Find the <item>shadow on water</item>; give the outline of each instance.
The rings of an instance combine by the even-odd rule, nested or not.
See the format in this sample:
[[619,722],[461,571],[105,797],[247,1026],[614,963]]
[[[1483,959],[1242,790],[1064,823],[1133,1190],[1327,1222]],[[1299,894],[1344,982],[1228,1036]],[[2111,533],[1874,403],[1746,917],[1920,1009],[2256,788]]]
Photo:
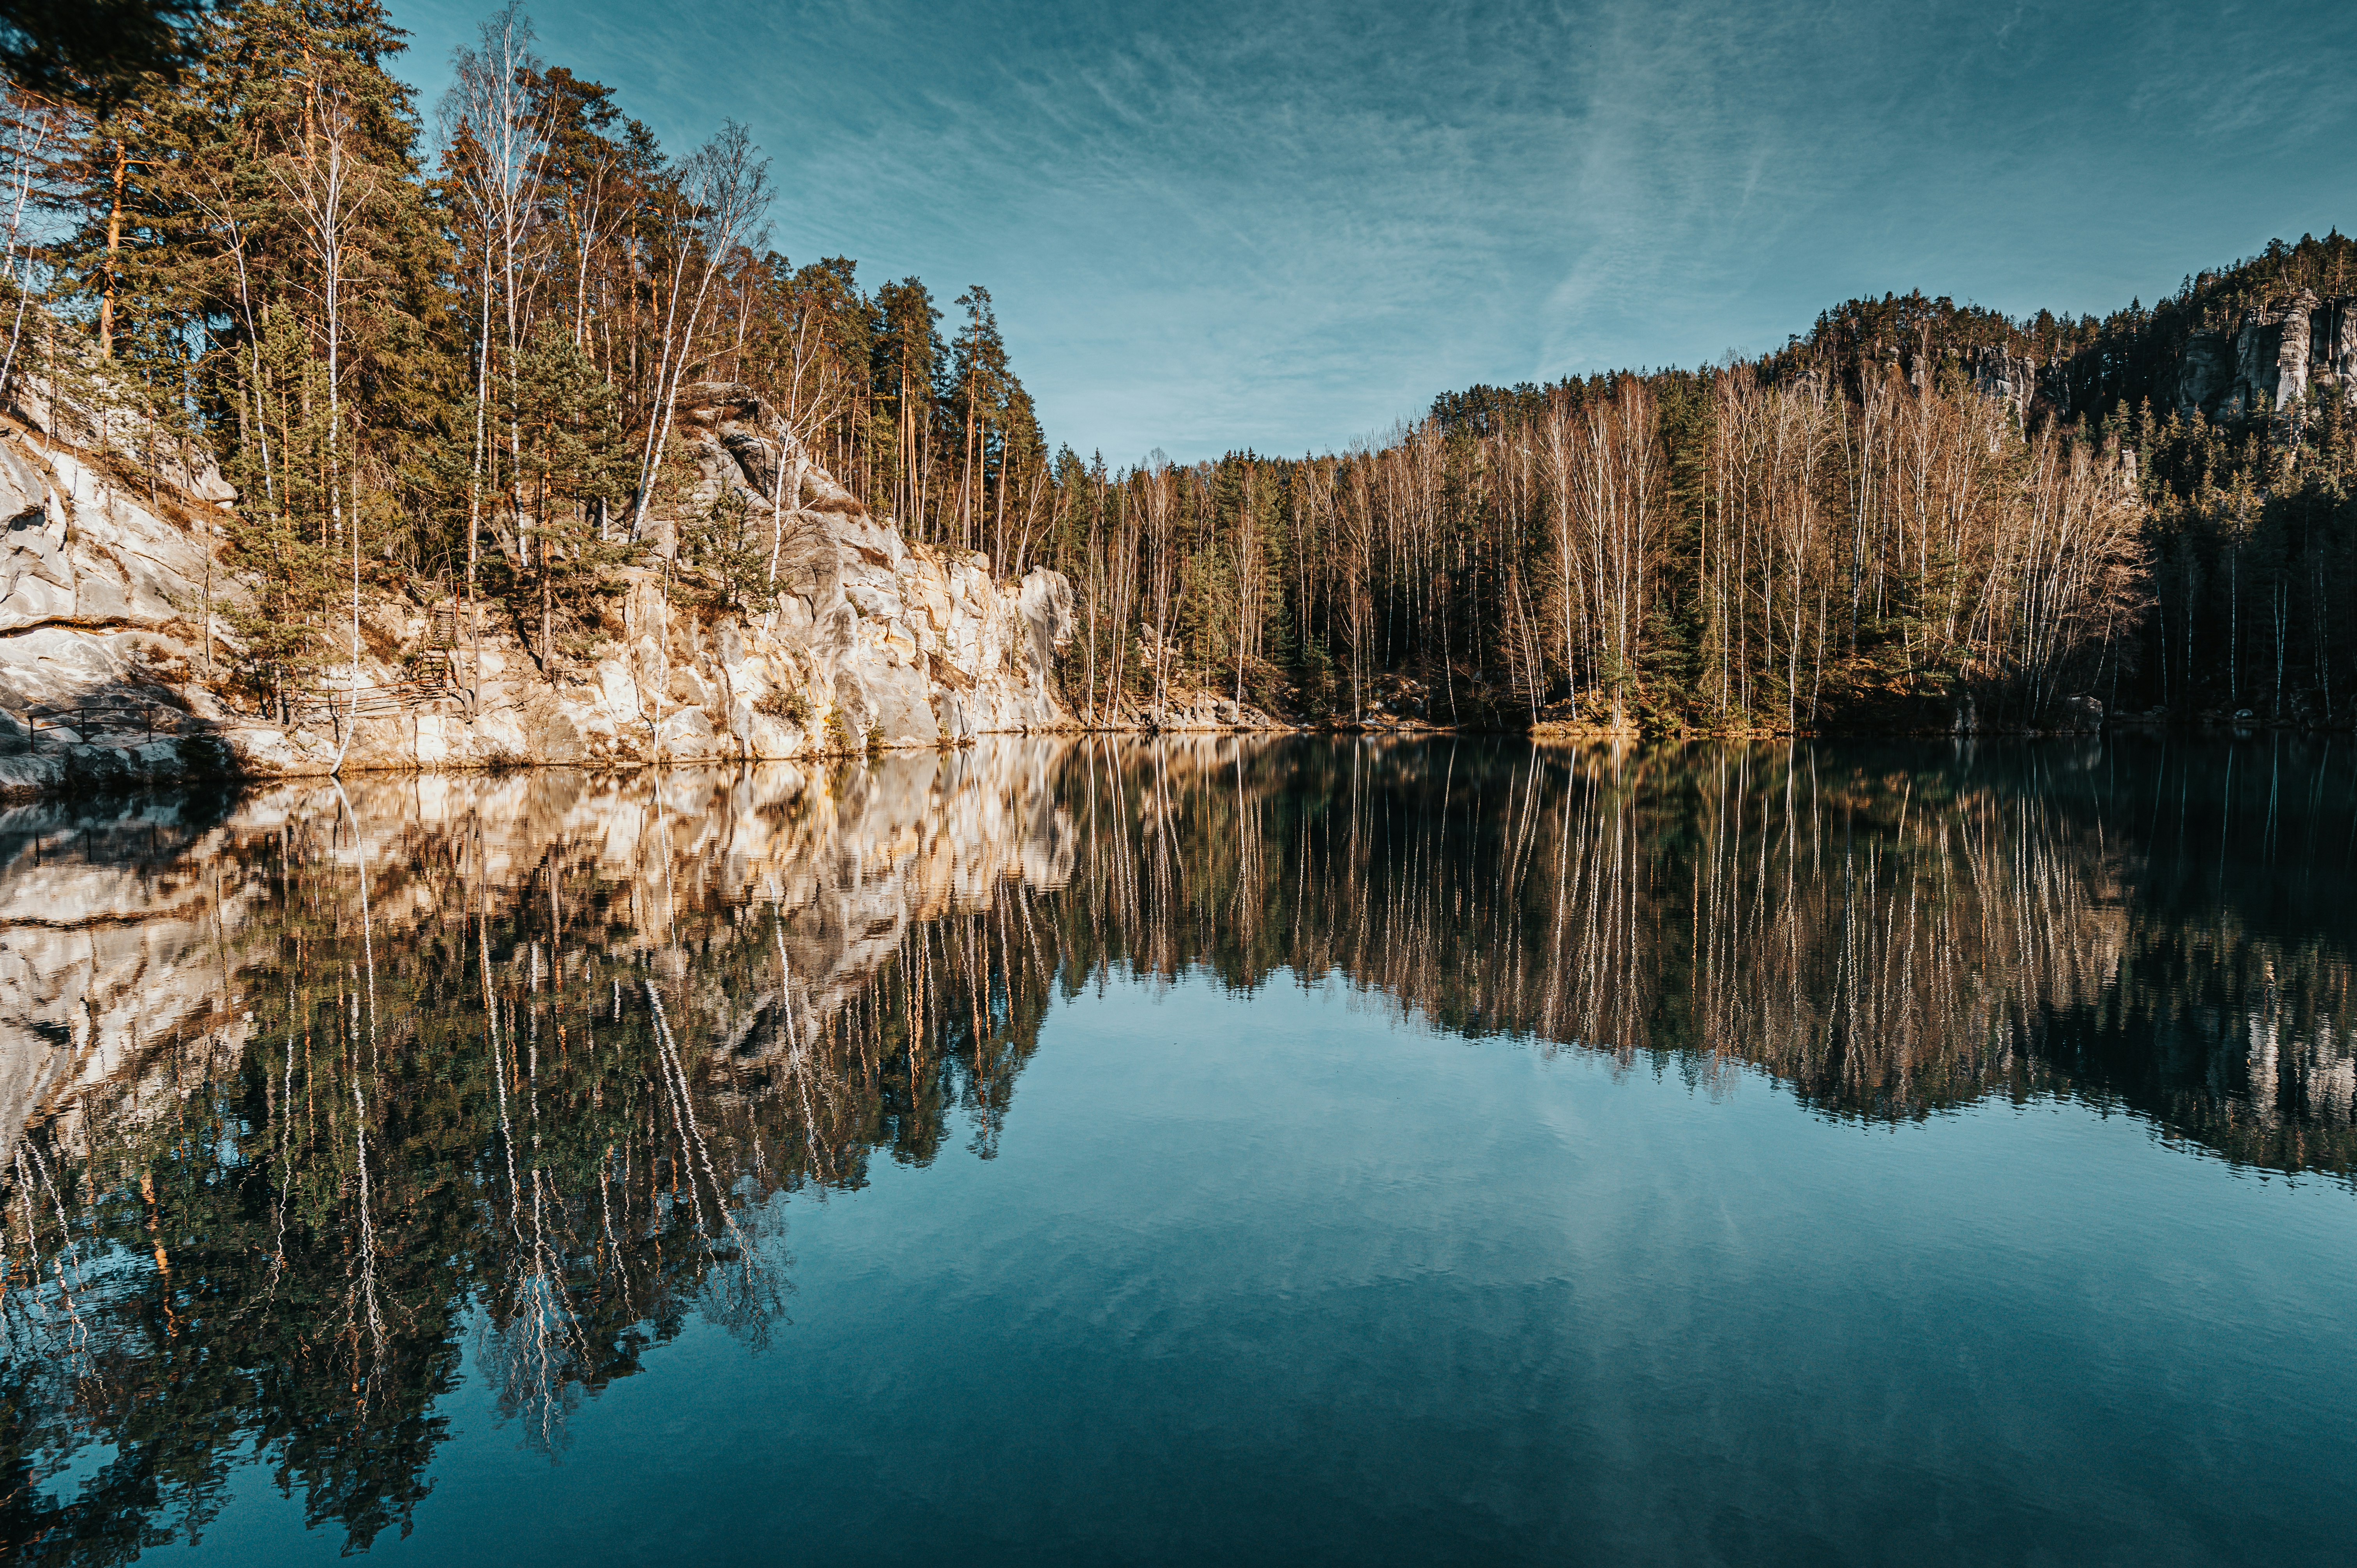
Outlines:
[[412,1523],[467,1351],[526,1442],[561,1447],[567,1413],[701,1317],[759,1343],[791,1301],[780,1192],[863,1186],[872,1161],[994,1155],[1045,1016],[1093,983],[1207,974],[1232,989],[1333,984],[1438,1030],[1598,1053],[1706,1088],[1744,1066],[1769,1071],[1824,1114],[1900,1124],[1993,1098],[2064,1097],[2144,1118],[2164,1137],[2252,1167],[2348,1179],[2357,1168],[2346,886],[2357,822],[2348,746],[2288,739],[2242,744],[1703,745],[1614,751],[1471,742],[1013,742],[814,775],[784,766],[617,779],[566,773],[367,779],[114,812],[27,807],[0,818],[0,1199],[6,1232],[0,1428],[0,1544],[21,1560],[105,1563],[203,1528],[253,1457],[353,1551]]

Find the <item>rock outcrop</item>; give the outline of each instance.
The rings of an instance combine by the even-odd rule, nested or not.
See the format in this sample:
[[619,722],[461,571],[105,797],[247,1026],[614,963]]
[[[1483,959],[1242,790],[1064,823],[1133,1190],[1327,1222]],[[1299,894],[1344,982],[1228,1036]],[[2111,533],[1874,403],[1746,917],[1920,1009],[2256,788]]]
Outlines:
[[2012,412],[2017,422],[2026,425],[2034,418],[2041,396],[2052,401],[2038,360],[2033,356],[2013,353],[2000,347],[1985,345],[1973,351],[1972,368],[1975,388],[1983,395],[2004,403]]
[[2324,299],[2306,289],[2246,312],[2234,332],[2196,332],[2188,340],[2179,361],[2174,404],[2181,416],[2200,413],[2213,419],[2241,416],[2266,407],[2297,408],[2312,389],[2357,404],[2357,295]]
[[741,386],[705,382],[683,392],[673,434],[696,475],[682,513],[700,517],[724,498],[744,507],[751,528],[769,536],[775,605],[757,614],[688,604],[680,587],[677,515],[652,519],[642,564],[623,569],[585,653],[544,658],[532,627],[447,601],[383,598],[365,607],[356,662],[347,632],[319,686],[291,704],[242,698],[224,678],[235,644],[220,612],[245,591],[215,564],[225,489],[209,461],[129,481],[154,454],[98,445],[104,419],[18,390],[18,424],[0,436],[0,797],[154,782],[205,772],[281,778],[369,768],[430,769],[533,763],[630,766],[658,761],[788,759],[845,750],[957,746],[982,733],[1044,731],[1070,725],[1054,678],[1054,654],[1072,630],[1072,591],[1060,573],[1036,568],[1016,583],[995,580],[986,557],[910,544],[802,453],[756,395]]
[[[2357,405],[2357,295],[2324,298],[2306,289],[2246,310],[2232,330],[2194,331],[2178,347],[2173,371],[2165,360],[2151,390],[2154,404],[2190,418],[2197,413],[2214,421],[2244,416],[2260,409],[2298,409],[2313,391]],[[2005,403],[2026,426],[2046,417],[2099,417],[2112,412],[2104,398],[2115,395],[2093,350],[2051,361],[1986,344],[1966,353],[1975,390]],[[1893,352],[1921,387],[1921,360]]]

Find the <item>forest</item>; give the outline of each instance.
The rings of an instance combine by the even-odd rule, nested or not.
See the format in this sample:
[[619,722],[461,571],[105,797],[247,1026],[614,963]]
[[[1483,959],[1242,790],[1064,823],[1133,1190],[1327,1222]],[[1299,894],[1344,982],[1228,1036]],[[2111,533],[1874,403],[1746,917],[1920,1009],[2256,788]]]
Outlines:
[[488,18],[439,102],[422,105],[396,72],[404,40],[377,0],[232,0],[168,15],[167,53],[128,72],[0,50],[13,75],[0,135],[10,314],[0,393],[86,394],[131,412],[152,473],[194,445],[214,452],[241,498],[221,541],[222,568],[251,584],[226,679],[260,691],[336,659],[336,607],[362,593],[504,607],[561,654],[587,649],[616,573],[663,543],[679,592],[730,571],[743,519],[676,516],[687,489],[673,420],[682,388],[719,380],[752,388],[815,461],[915,542],[985,553],[1002,578],[1045,565],[1071,579],[1081,628],[1060,668],[1066,704],[1087,724],[1152,723],[1170,692],[1208,690],[1304,721],[1771,733],[2041,726],[2088,709],[2318,726],[2348,722],[2357,639],[2330,610],[2357,588],[2357,422],[2337,386],[2212,419],[2177,396],[2186,344],[2298,289],[2350,293],[2357,252],[2337,231],[2188,277],[2176,295],[2102,317],[2019,318],[1916,293],[1843,303],[1772,353],[1695,367],[1461,390],[1342,452],[1193,461],[1072,451],[1044,432],[980,282],[944,300],[918,277],[865,278],[849,257],[791,259],[779,247],[770,164],[737,124],[682,153],[629,116],[627,92],[544,59],[518,5]]

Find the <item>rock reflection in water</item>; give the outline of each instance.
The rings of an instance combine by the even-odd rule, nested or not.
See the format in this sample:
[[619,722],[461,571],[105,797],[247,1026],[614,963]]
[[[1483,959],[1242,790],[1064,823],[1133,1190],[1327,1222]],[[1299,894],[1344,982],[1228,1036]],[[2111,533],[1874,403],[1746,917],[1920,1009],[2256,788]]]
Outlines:
[[[610,782],[552,773],[277,789],[209,827],[153,833],[23,815],[12,825],[5,1080],[30,1123],[7,1151],[7,1444],[16,1472],[0,1511],[0,1541],[79,1562],[127,1558],[154,1532],[199,1530],[256,1442],[316,1523],[339,1525],[356,1548],[410,1518],[443,1425],[434,1405],[457,1376],[470,1311],[500,1406],[533,1441],[554,1444],[577,1397],[629,1372],[694,1311],[759,1338],[788,1288],[764,1197],[806,1181],[856,1186],[872,1148],[930,1160],[955,1112],[994,1127],[1044,1000],[1037,964],[990,993],[981,966],[1007,963],[1017,907],[1067,875],[1072,851],[1047,794],[1044,759],[1008,746],[980,768],[961,758],[894,761],[813,782],[786,768]],[[115,1456],[68,1496],[43,1483],[78,1453],[105,1444]]]
[[413,1518],[467,1349],[528,1442],[561,1444],[567,1413],[700,1315],[752,1341],[776,1331],[791,1295],[781,1190],[859,1187],[875,1155],[922,1165],[955,1141],[989,1158],[1049,1009],[1093,978],[1211,972],[1233,987],[1329,983],[1442,1029],[1601,1052],[1708,1087],[1752,1063],[1827,1113],[1901,1122],[1996,1095],[2083,1097],[2241,1163],[2348,1177],[2352,1165],[2347,764],[2313,746],[1680,747],[1631,751],[1209,739],[1147,746],[1028,740],[810,775],[787,767],[607,779],[553,772],[275,788],[234,803],[82,818],[29,807],[0,820],[0,1112],[5,1117],[5,1548],[43,1561],[116,1561],[205,1524],[251,1457],[356,1550]]

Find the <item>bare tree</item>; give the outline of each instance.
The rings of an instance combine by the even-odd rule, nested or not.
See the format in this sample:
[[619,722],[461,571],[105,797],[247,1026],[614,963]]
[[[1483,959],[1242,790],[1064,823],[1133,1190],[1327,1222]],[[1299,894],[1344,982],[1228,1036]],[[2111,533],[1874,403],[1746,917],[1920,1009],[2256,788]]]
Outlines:
[[1179,548],[1174,534],[1175,483],[1168,461],[1157,448],[1137,477],[1144,523],[1145,583],[1146,606],[1152,618],[1152,642],[1148,650],[1153,667],[1152,724],[1159,729],[1164,720],[1172,649],[1171,629],[1178,602]]
[[347,89],[316,71],[304,87],[296,140],[272,164],[275,179],[303,219],[302,231],[318,265],[317,289],[322,313],[328,407],[325,457],[328,513],[334,537],[350,548],[351,600],[350,710],[340,736],[334,771],[339,773],[356,724],[361,688],[361,529],[356,507],[347,513],[348,466],[341,438],[342,312],[349,256],[361,216],[377,194],[373,170],[355,154],[356,108]]
[[752,238],[771,199],[767,161],[759,158],[744,127],[732,120],[686,163],[666,193],[672,245],[652,384],[653,400],[643,451],[631,530],[633,539],[641,535],[673,419],[675,402],[692,360],[695,338],[715,278],[737,245],[759,243]]
[[33,288],[34,277],[32,246],[24,242],[23,221],[39,169],[45,166],[49,146],[63,135],[64,112],[12,88],[0,102],[0,193],[8,204],[5,274],[16,295],[5,356],[0,358],[0,395],[4,395],[12,377]]
[[[550,149],[547,115],[534,107],[529,89],[541,66],[530,50],[533,25],[517,0],[480,24],[478,48],[454,51],[454,83],[440,103],[445,165],[474,220],[479,238],[474,444],[469,479],[467,591],[471,626],[478,573],[481,510],[490,457],[487,425],[493,378],[492,319],[496,297],[504,328],[504,365],[511,391],[528,320],[523,296],[534,281],[542,172]],[[521,430],[510,417],[510,485],[521,470]],[[530,552],[529,534],[517,516],[517,550]]]

